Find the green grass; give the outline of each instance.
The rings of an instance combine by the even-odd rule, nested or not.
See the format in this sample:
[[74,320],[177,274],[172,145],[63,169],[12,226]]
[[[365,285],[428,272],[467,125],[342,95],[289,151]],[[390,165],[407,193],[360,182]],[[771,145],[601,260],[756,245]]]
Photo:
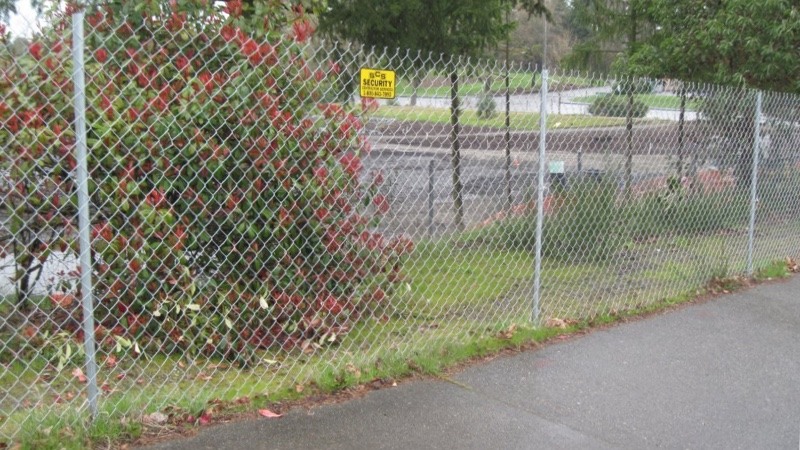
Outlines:
[[[390,118],[403,121],[412,121],[442,124],[449,124],[451,119],[449,109],[445,108],[413,107],[409,106],[382,106],[374,113],[372,117]],[[548,114],[547,129],[625,126],[625,118],[601,117],[582,115],[560,115]],[[505,124],[504,114],[498,112],[491,119],[478,119],[476,112],[472,110],[464,110],[460,116],[460,122],[462,126],[469,126],[495,128],[504,128]],[[510,125],[512,130],[529,131],[535,131],[539,129],[539,114],[532,113],[511,112],[510,117]]]
[[[580,76],[566,76],[550,75],[549,80],[549,91],[553,91],[571,87],[580,88],[602,86],[603,82]],[[509,77],[509,88],[511,92],[526,91],[538,91],[541,86],[541,76],[537,74],[533,89],[531,89],[531,80],[532,74],[528,72],[512,72]],[[424,87],[425,82],[418,90],[417,95],[421,97],[450,97],[450,91],[449,78],[443,75],[437,78],[428,77],[428,84],[434,83],[436,79],[440,85]],[[483,79],[478,79],[474,77],[466,78],[461,77],[459,85],[459,94],[466,96],[477,96],[484,92],[485,85]],[[399,78],[397,85],[397,96],[411,96],[413,92],[413,85],[409,79]],[[502,73],[496,72],[492,78],[491,91],[497,94],[505,93],[505,81]]]
[[791,272],[784,261],[776,261],[760,268],[755,272],[754,277],[756,281],[769,281],[775,279],[783,279],[791,276]]
[[[542,270],[542,320],[551,317],[570,319],[568,329],[534,328],[530,320],[533,261],[531,251],[504,249],[501,244],[513,230],[496,225],[464,233],[460,238],[435,242],[420,242],[407,263],[407,283],[396,292],[386,317],[365,318],[336,344],[325,346],[308,355],[298,351],[262,353],[262,360],[249,370],[240,370],[222,361],[192,360],[163,356],[138,359],[122,358],[115,368],[101,367],[100,383],[109,385],[112,391],[103,395],[99,419],[88,426],[85,412],[75,411],[85,400],[81,395],[84,386],[70,375],[71,366],[59,373],[42,357],[34,358],[30,365],[8,364],[0,377],[4,392],[18,398],[37,398],[41,404],[1,409],[8,417],[0,418],[0,436],[15,435],[24,448],[80,448],[132,440],[149,430],[141,422],[142,415],[157,411],[197,415],[213,406],[215,416],[254,410],[319,392],[331,392],[375,380],[393,380],[416,372],[440,377],[446,368],[469,359],[547,339],[554,336],[694,299],[712,277],[724,280],[717,285],[732,289],[738,285],[725,279],[743,270],[746,234],[676,235],[628,244],[610,264],[544,259]],[[756,279],[771,279],[787,276],[786,264],[757,262],[759,269]],[[761,239],[781,239],[789,230],[780,230]],[[245,397],[249,400],[240,404],[233,401]]]
[[[642,94],[636,94],[634,98],[651,108],[674,109],[676,110],[680,108],[680,97],[676,95]],[[596,94],[588,96],[577,97],[572,101],[579,103],[584,103],[591,104],[598,98],[608,94]],[[701,105],[701,101],[694,99],[687,99],[686,106],[686,111],[698,111]]]

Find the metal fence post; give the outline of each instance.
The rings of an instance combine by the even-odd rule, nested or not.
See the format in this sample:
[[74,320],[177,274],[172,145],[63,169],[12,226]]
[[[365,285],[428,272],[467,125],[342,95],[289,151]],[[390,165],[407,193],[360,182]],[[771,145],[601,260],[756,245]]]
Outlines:
[[762,113],[762,92],[758,91],[756,95],[754,136],[753,153],[753,158],[751,182],[750,214],[749,223],[748,242],[747,265],[747,275],[751,277],[754,273],[753,261],[754,257],[754,245],[755,225],[757,201],[757,186],[758,168],[760,153],[760,137]]
[[532,320],[534,324],[538,324],[540,317],[540,295],[542,247],[542,238],[544,206],[544,184],[546,137],[547,109],[547,94],[548,70],[542,69],[542,81],[540,93],[540,124],[539,147],[539,160],[537,177],[537,192],[535,248],[535,256],[533,300]]
[[83,312],[84,347],[86,359],[86,371],[89,408],[93,419],[97,417],[98,411],[97,367],[95,358],[96,348],[94,338],[94,315],[92,295],[90,233],[88,181],[87,143],[86,138],[84,52],[84,31],[83,27],[84,15],[83,11],[78,11],[72,16],[73,46],[73,66],[75,130],[76,144],[79,233],[78,232],[79,247],[80,281]]

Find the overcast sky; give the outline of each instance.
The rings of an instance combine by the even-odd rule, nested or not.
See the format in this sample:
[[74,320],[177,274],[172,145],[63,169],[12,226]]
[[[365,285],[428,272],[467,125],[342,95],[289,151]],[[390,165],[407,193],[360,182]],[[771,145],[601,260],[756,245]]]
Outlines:
[[11,16],[10,19],[9,30],[13,36],[30,35],[35,26],[36,20],[36,14],[31,4],[30,0],[16,0],[16,4],[17,14]]

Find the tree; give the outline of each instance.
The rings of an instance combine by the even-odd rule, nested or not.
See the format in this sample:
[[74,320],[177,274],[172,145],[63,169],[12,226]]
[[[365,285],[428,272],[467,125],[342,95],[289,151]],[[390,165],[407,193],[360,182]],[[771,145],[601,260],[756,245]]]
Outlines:
[[[519,63],[529,63],[542,67],[544,33],[542,29],[542,21],[540,16],[531,14],[523,8],[518,6],[511,11],[511,22],[516,25],[509,35],[509,60]],[[572,39],[571,32],[567,24],[567,19],[569,8],[566,0],[549,0],[548,4],[550,16],[548,23],[548,62],[557,65],[569,51]],[[503,48],[499,48],[494,54],[499,59],[503,59],[505,53]]]
[[637,51],[645,37],[651,34],[654,27],[647,14],[647,7],[652,0],[577,0],[573,7],[577,12],[574,17],[577,25],[582,26],[587,36],[591,37],[593,49],[596,50],[601,43],[623,44],[625,49],[619,49],[613,68],[624,81],[618,85],[622,87],[622,94],[627,95],[625,166],[624,184],[626,194],[630,193],[632,182],[633,122],[635,107],[635,84],[631,78],[635,74],[630,71],[628,62]]
[[[632,71],[642,75],[676,78],[689,82],[712,83],[788,92],[800,92],[800,79],[796,78],[800,70],[800,4],[791,0],[771,0],[760,2],[733,0],[723,2],[708,0],[649,1],[646,12],[650,19],[658,25],[633,53],[628,62]],[[703,116],[715,130],[737,130],[747,138],[733,141],[727,150],[731,153],[739,155],[735,168],[740,185],[749,185],[753,155],[754,100],[752,95],[745,98],[730,90],[713,89],[703,93]],[[778,117],[788,112],[775,109],[773,101],[764,105],[770,117]],[[678,170],[680,176],[683,154],[683,127],[681,125]],[[688,90],[683,84],[679,92],[681,96],[681,111],[685,110],[685,101]]]
[[747,85],[755,88],[800,93],[800,80],[796,76],[800,71],[800,4],[792,0],[769,0],[758,2],[743,0],[731,0],[724,2],[713,0],[687,0],[659,1],[651,0],[646,13],[658,26],[634,53],[630,63],[641,73],[659,76],[679,77],[688,81],[707,82],[729,85]]
[[505,13],[518,5],[530,14],[540,15],[549,13],[545,6],[545,0],[397,0],[329,0],[327,11],[320,15],[320,31],[330,36],[360,43],[369,46],[418,50],[425,53],[465,56],[477,56],[485,49],[506,37],[513,26],[505,21]]
[[[453,183],[452,195],[456,214],[456,227],[463,229],[463,206],[459,133],[460,129],[459,118],[460,110],[458,93],[459,73],[454,56],[479,56],[484,50],[506,38],[513,27],[505,18],[516,2],[503,0],[331,0],[327,11],[320,18],[321,31],[331,36],[377,47],[404,48],[437,55],[451,55],[448,71],[451,84],[451,155]],[[544,0],[526,0],[516,3],[536,14],[546,14]],[[411,60],[408,68],[418,75],[424,68],[424,59]]]
[[611,71],[611,66],[618,53],[624,52],[625,47],[624,38],[618,33],[609,33],[608,13],[607,9],[609,5],[597,0],[572,0],[569,4],[567,10],[566,24],[574,41],[571,49],[564,59],[565,66],[591,71],[606,72]]

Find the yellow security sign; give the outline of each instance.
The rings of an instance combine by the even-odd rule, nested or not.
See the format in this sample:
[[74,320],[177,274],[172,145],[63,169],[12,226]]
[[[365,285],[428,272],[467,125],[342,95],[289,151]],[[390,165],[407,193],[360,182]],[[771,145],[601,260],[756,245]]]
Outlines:
[[396,80],[395,71],[366,68],[362,68],[360,72],[360,97],[365,98],[392,99],[396,97]]

